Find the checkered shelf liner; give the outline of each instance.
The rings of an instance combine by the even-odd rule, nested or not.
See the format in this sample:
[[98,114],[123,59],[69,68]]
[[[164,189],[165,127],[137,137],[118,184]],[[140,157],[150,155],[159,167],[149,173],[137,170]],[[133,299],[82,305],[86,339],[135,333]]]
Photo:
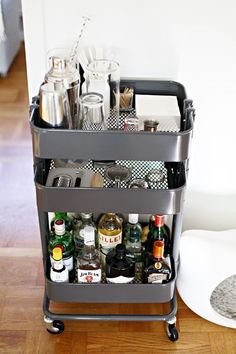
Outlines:
[[[129,182],[135,179],[144,179],[147,174],[152,170],[159,170],[163,173],[164,177],[161,182],[149,182],[150,188],[153,189],[168,189],[167,175],[167,171],[164,165],[164,162],[158,161],[149,161],[127,160],[115,160],[115,164],[127,167],[131,169],[131,176],[130,181],[126,182],[121,182],[120,188],[128,188]],[[93,161],[89,160],[86,164],[81,164],[80,168],[75,162],[74,168],[78,168],[91,170],[96,173],[97,172],[101,174],[104,178],[104,188],[114,188],[114,182],[110,181],[105,178],[105,168],[95,168],[93,165]],[[52,169],[58,166],[58,162],[53,160],[52,159],[50,169]],[[70,160],[70,168],[73,168],[73,164]]]
[[[135,117],[135,109],[130,110],[132,111],[126,112],[120,112],[118,123],[115,114],[113,110],[110,111],[110,115],[107,120],[107,129],[110,130],[124,130],[124,126],[125,118],[128,117]],[[157,119],[159,124],[157,130],[163,132],[178,132],[180,129],[180,125],[179,118],[177,117],[158,117]],[[82,130],[89,130],[87,131],[94,130],[99,131],[103,130],[103,125],[101,124],[88,124],[87,122],[83,122],[82,126]],[[143,130],[143,122],[140,118],[139,123],[139,130]]]

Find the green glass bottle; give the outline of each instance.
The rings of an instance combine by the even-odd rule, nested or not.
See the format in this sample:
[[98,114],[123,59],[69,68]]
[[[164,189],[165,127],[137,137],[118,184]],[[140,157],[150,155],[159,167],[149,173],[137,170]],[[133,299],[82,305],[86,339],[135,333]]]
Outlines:
[[73,226],[72,218],[69,216],[68,216],[66,212],[55,212],[55,216],[52,218],[50,226],[51,230],[51,232],[54,232],[55,229],[54,226],[55,221],[58,219],[64,220],[65,224],[66,231],[70,231],[69,232],[72,230]]
[[53,257],[52,259],[53,250],[55,247],[59,247],[62,249],[63,261],[69,272],[70,281],[72,280],[74,271],[74,250],[75,250],[73,238],[72,234],[65,229],[65,221],[61,219],[56,219],[54,225],[54,233],[52,233],[49,237],[48,247],[48,251],[50,256],[51,264],[53,263]]
[[164,243],[164,256],[166,257],[169,252],[170,246],[170,242],[169,235],[165,226],[165,219],[164,215],[155,215],[155,217],[154,226],[151,227],[149,232],[148,235],[146,245],[146,251],[150,252],[151,253],[153,249],[154,242],[157,241],[163,241]]

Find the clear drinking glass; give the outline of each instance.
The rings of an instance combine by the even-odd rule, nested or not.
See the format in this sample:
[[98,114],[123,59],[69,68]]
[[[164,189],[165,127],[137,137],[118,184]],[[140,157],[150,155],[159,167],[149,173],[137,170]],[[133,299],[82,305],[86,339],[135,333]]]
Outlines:
[[100,60],[95,60],[88,64],[86,70],[85,74],[86,92],[96,92],[102,94],[104,99],[105,117],[105,122],[110,117],[114,119],[114,123],[111,125],[118,130],[119,117],[120,95],[120,68],[118,63],[114,61],[106,59],[98,59]]
[[104,108],[103,97],[102,95],[95,92],[91,92],[83,94],[82,94],[79,99],[79,112],[81,128],[83,130],[105,130],[106,128],[105,122],[104,119]]

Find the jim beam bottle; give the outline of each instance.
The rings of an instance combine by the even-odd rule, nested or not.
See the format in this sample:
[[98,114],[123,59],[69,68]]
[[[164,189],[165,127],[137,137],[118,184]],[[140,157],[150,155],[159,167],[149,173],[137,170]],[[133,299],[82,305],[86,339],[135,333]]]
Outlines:
[[78,283],[101,283],[101,265],[99,252],[95,248],[95,231],[94,227],[90,226],[85,226],[84,231],[84,246],[82,250],[78,255],[77,260],[77,277]]
[[122,223],[118,216],[114,213],[105,213],[101,218],[98,224],[98,230],[99,246],[101,254],[102,260],[103,265],[105,266],[105,259],[107,254],[119,244],[122,243]]

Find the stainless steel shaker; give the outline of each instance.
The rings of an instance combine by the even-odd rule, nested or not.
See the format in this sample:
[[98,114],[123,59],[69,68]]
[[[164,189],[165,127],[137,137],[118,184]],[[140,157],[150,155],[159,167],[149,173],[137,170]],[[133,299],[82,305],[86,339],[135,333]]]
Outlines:
[[76,69],[76,67],[71,65],[68,57],[56,55],[49,58],[51,66],[50,70],[45,76],[45,81],[48,82],[53,83],[56,88],[60,87],[64,87],[67,91],[69,101],[70,109],[72,120],[72,129],[78,129],[80,124],[79,123],[79,102],[78,104],[80,85],[80,77],[79,70]]
[[39,114],[41,122],[40,125],[46,128],[55,128],[72,129],[72,123],[69,103],[67,91],[64,87],[55,87],[53,83],[46,83],[40,86],[40,92]]

